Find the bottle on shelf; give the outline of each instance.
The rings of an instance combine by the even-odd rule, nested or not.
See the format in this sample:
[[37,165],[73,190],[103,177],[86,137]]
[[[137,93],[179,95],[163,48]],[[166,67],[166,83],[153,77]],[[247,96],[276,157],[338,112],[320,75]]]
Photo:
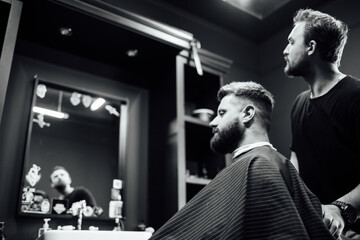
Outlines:
[[111,200],[109,204],[109,217],[112,218],[117,218],[121,219],[122,217],[122,211],[123,203],[121,195],[122,183],[123,182],[119,179],[114,179],[113,182],[113,186],[111,190]]

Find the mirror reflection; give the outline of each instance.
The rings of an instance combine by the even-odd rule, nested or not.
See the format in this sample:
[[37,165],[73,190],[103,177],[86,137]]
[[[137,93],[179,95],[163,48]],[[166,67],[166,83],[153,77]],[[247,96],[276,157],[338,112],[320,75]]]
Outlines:
[[36,80],[33,99],[32,110],[29,122],[29,129],[24,168],[23,186],[21,190],[21,197],[20,210],[21,214],[78,215],[80,211],[86,217],[94,217],[109,218],[109,205],[112,200],[111,195],[114,180],[121,178],[123,162],[120,144],[122,138],[120,134],[125,134],[124,123],[127,113],[127,106],[126,101],[112,97],[106,97],[101,95],[40,80]]

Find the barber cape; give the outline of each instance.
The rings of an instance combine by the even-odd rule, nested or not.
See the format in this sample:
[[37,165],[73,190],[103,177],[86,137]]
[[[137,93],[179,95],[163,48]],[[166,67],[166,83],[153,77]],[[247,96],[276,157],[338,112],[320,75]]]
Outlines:
[[322,222],[321,204],[315,195],[313,195],[300,178],[297,171],[289,161],[270,146],[259,146],[243,152],[235,158],[232,164],[223,170],[205,187],[152,236],[151,240],[159,239],[170,240],[198,240],[203,239],[214,240],[218,239],[227,240],[238,239],[253,240],[269,239],[273,240],[282,239],[286,240],[327,239],[334,239]]

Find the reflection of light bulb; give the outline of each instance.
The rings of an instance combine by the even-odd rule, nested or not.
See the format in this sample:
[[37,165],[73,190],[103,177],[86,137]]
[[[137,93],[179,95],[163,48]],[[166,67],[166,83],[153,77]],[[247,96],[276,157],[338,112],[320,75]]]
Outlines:
[[39,84],[37,87],[36,93],[38,97],[43,98],[45,97],[47,90],[46,85],[43,84]]
[[80,103],[81,99],[80,101],[81,94],[76,92],[73,92],[70,98],[70,102],[71,102],[73,106],[76,106]]
[[84,107],[88,108],[90,105],[92,101],[92,98],[89,96],[88,95],[84,95],[82,99],[82,104],[83,102]]
[[101,98],[99,98],[95,100],[92,104],[90,108],[91,111],[94,111],[101,107],[105,102],[105,99]]
[[33,110],[34,112],[50,116],[57,118],[60,118],[65,119],[69,118],[69,114],[61,112],[48,109],[35,106],[34,105]]

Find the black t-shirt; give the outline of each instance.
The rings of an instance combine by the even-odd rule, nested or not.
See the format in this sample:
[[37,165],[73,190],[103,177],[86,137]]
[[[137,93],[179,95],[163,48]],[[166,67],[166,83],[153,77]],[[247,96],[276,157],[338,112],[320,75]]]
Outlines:
[[343,79],[326,94],[318,98],[310,99],[310,90],[301,93],[296,99],[291,113],[292,131],[292,150],[296,153],[299,164],[299,172],[304,181],[313,193],[317,195],[323,204],[330,203],[354,189],[360,182],[360,80],[350,76],[348,76]]
[[93,207],[96,206],[96,202],[95,199],[92,194],[87,188],[83,187],[78,187],[74,189],[74,190],[71,194],[65,197],[65,199],[68,199],[69,208],[71,208],[72,204],[79,201],[84,200],[86,201],[86,205],[89,206]]

